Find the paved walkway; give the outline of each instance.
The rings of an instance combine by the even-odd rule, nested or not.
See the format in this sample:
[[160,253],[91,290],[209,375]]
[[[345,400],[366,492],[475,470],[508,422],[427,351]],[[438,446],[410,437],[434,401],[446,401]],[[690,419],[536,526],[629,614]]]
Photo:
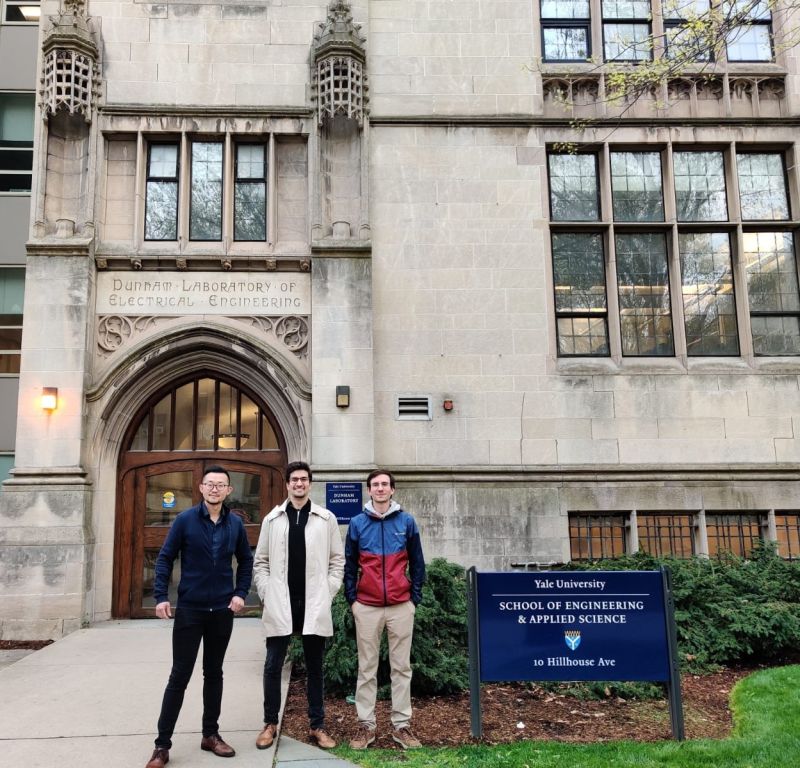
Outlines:
[[[171,622],[153,621],[106,622],[71,634],[54,644],[0,668],[0,764],[36,768],[143,768],[153,749],[154,730],[171,660]],[[223,763],[231,768],[352,768],[352,764],[314,747],[283,736],[270,750],[257,751],[254,742],[261,725],[264,641],[261,624],[257,619],[237,619],[225,663],[225,684],[221,722],[221,735],[238,751],[233,763]],[[218,757],[199,749],[200,736],[202,672],[198,663],[187,692],[170,755],[170,767],[224,768]]]

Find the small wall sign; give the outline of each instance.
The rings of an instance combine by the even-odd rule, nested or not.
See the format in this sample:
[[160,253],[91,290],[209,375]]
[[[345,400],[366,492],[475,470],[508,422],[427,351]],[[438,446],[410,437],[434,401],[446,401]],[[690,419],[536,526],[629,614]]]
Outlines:
[[328,482],[326,486],[326,506],[336,517],[339,524],[347,524],[356,515],[362,511],[362,484],[358,482]]

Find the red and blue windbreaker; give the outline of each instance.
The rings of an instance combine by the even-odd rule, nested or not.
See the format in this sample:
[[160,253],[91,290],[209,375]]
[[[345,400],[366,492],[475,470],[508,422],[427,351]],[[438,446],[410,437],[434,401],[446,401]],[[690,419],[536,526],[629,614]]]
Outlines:
[[414,518],[393,501],[384,518],[373,511],[371,501],[349,524],[345,545],[345,562],[344,579],[345,595],[350,605],[357,600],[362,604],[374,606],[395,605],[412,600],[416,606],[422,600],[422,587],[425,580],[425,565],[418,527]]

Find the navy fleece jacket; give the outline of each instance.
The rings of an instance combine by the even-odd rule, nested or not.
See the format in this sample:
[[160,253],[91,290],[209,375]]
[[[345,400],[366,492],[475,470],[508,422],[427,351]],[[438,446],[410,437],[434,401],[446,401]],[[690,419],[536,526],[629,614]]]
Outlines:
[[[154,595],[157,604],[168,600],[168,585],[175,559],[180,554],[181,574],[178,590],[178,607],[199,610],[219,610],[228,606],[233,596],[246,597],[252,581],[253,557],[242,520],[224,507],[217,525],[218,551],[216,558],[212,541],[215,525],[211,520],[203,502],[178,514],[158,555],[155,566]],[[237,561],[236,580],[234,585],[232,561],[234,555]]]

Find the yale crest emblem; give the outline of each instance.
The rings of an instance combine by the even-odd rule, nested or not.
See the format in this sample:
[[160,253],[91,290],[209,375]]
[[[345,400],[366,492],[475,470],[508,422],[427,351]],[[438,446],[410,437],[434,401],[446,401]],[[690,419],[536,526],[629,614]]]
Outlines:
[[577,630],[568,630],[564,632],[564,637],[565,643],[570,650],[575,651],[579,646],[581,642],[581,632]]

